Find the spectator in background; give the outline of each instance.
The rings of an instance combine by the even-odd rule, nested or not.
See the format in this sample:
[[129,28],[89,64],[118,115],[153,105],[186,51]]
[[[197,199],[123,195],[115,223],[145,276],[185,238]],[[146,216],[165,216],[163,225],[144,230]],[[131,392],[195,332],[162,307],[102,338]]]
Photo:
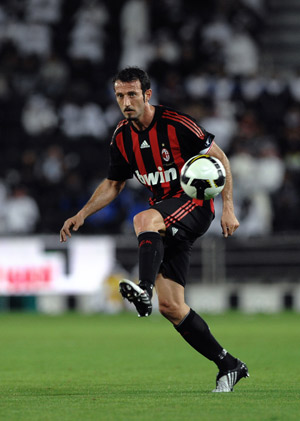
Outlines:
[[5,215],[5,211],[7,196],[7,191],[5,183],[4,184],[3,180],[0,180],[0,234],[3,233],[5,233],[6,227]]
[[217,14],[212,20],[204,26],[202,34],[203,38],[204,44],[209,45],[220,45],[221,49],[225,49],[227,45],[231,42],[232,38],[232,29],[224,14]]
[[236,28],[233,32],[231,37],[229,41],[226,45],[224,49],[224,58],[225,64],[224,64],[226,73],[230,76],[250,76],[257,73],[259,66],[259,55],[257,47],[255,43],[251,38],[247,32],[240,28]]
[[105,26],[109,20],[109,14],[103,2],[95,0],[91,1],[82,1],[82,4],[75,16],[75,24],[70,34],[70,44],[69,53],[70,57],[77,59],[86,59],[92,62],[102,62],[104,58],[105,45],[104,47],[106,33],[105,30]]
[[63,151],[61,147],[55,144],[51,145],[39,159],[36,165],[36,171],[39,177],[48,184],[56,184],[60,183],[63,179],[65,175],[65,170],[64,155]]
[[42,22],[48,24],[54,24],[58,23],[61,18],[61,12],[62,0],[27,0],[25,4],[25,8],[26,20],[34,22]]
[[39,73],[38,82],[38,86],[44,94],[54,99],[58,99],[62,96],[69,81],[70,73],[68,68],[65,62],[55,54],[53,52],[41,65]]
[[298,171],[297,177],[295,181],[295,174],[293,171],[287,170],[285,174],[283,182],[279,189],[273,197],[274,221],[274,230],[279,232],[283,232],[285,233],[290,231],[292,226],[293,231],[292,232],[293,234],[300,231],[300,221],[299,217],[300,199],[299,193],[300,189],[300,171]]
[[147,0],[128,0],[123,4],[120,16],[120,23],[121,35],[122,49],[120,57],[119,67],[122,67],[130,65],[147,66],[150,53],[150,47],[149,43],[150,37],[150,31],[149,12],[147,3]]
[[36,55],[40,57],[47,57],[51,50],[51,28],[45,24],[42,24],[30,22],[23,22],[16,19],[7,22],[5,31],[7,40],[11,40],[16,46],[22,55]]
[[278,192],[284,181],[285,170],[283,161],[279,158],[277,149],[274,143],[262,138],[257,143],[253,137],[253,152],[246,148],[246,144],[238,150],[231,157],[232,172],[236,190],[237,191],[236,198],[237,214],[241,221],[241,235],[247,236],[264,235],[272,234],[274,216],[272,204],[272,196]]
[[91,102],[81,105],[67,101],[60,109],[61,129],[65,136],[72,139],[79,139],[84,136],[94,137],[102,140],[106,135],[108,131],[107,123],[102,109],[98,104]]
[[28,192],[26,187],[22,185],[18,185],[14,187],[10,196],[8,196],[4,211],[5,224],[6,226],[5,233],[12,234],[26,234],[35,232],[36,227],[40,217],[39,209],[37,204],[34,198],[30,196]]
[[41,94],[34,94],[29,96],[27,102],[26,102],[22,112],[22,121],[24,129],[29,135],[33,136],[37,136],[47,132],[52,131],[58,126],[58,117],[54,106],[50,99]]
[[237,124],[234,117],[232,108],[230,103],[226,101],[222,102],[220,100],[215,106],[211,105],[206,108],[207,112],[205,116],[201,119],[201,124],[206,127],[209,132],[214,133],[216,137],[221,148],[227,153],[230,149],[231,143],[233,139],[237,132]]
[[285,115],[291,103],[291,97],[287,82],[277,74],[275,73],[269,76],[265,81],[263,90],[257,100],[256,107],[257,112],[269,133],[271,133],[275,136],[282,133],[284,126],[284,121]]

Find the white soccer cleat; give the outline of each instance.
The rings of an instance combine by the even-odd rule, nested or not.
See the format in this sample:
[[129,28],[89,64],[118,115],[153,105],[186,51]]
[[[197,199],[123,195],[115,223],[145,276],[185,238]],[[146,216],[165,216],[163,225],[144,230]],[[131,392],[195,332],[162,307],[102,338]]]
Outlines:
[[237,360],[237,365],[235,369],[229,370],[225,372],[223,371],[219,371],[219,372],[216,379],[216,388],[211,392],[232,392],[234,387],[241,378],[249,377],[248,369],[246,365],[246,364],[239,360]]

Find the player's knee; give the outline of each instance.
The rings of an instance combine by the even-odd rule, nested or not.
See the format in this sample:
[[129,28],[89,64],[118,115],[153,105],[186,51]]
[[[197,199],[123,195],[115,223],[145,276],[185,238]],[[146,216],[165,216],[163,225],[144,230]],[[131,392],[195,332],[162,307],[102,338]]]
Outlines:
[[142,211],[134,216],[133,221],[134,228],[137,234],[138,233],[142,231],[145,231],[149,223],[148,213],[147,215],[146,211]]
[[155,210],[149,209],[148,210],[140,212],[134,216],[133,221],[134,228],[137,235],[142,232],[145,231],[159,231],[164,229],[165,227],[163,219],[160,213]]
[[159,301],[159,310],[162,315],[167,319],[173,322],[173,321],[178,319],[179,317],[180,319],[180,306],[175,302],[164,299]]

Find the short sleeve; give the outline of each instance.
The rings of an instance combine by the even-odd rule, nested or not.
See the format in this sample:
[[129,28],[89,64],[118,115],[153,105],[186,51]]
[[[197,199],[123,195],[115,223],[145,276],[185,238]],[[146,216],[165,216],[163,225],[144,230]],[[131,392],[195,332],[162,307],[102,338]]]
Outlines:
[[109,155],[109,162],[108,173],[107,178],[113,180],[120,181],[128,179],[133,177],[132,170],[131,166],[127,159],[123,156],[118,146],[116,136],[114,135],[110,144]]
[[211,147],[213,143],[214,139],[214,135],[206,131],[205,129],[194,122],[194,126],[189,125],[188,127],[181,125],[180,130],[178,134],[182,140],[181,144],[184,151],[190,156],[201,154],[207,154]]
[[201,154],[207,154],[209,151],[214,141],[214,135],[206,131],[202,128],[201,128],[205,135],[203,145],[201,146],[202,150],[201,148],[199,152]]

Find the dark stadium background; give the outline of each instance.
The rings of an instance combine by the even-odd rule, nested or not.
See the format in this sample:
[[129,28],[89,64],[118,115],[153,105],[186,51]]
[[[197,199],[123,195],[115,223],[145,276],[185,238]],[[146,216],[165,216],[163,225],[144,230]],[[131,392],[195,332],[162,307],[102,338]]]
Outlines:
[[[174,107],[191,114],[208,130],[216,134],[216,140],[231,159],[235,186],[235,205],[241,226],[235,237],[225,244],[220,237],[220,227],[215,222],[204,245],[200,242],[192,260],[191,277],[193,282],[211,279],[217,284],[227,278],[237,284],[249,281],[271,284],[284,281],[287,286],[282,293],[283,308],[293,308],[295,301],[293,291],[299,281],[300,187],[300,64],[298,53],[300,44],[300,7],[297,1],[287,0],[283,4],[278,0],[214,0],[208,2],[173,0],[131,0],[127,1],[89,0],[2,0],[0,7],[0,225],[1,242],[8,237],[45,236],[45,249],[59,248],[55,241],[63,221],[76,212],[87,200],[97,185],[106,175],[109,142],[114,128],[121,117],[114,100],[110,78],[124,65],[138,65],[148,70],[153,82],[153,102]],[[131,222],[134,214],[147,206],[148,194],[133,181],[106,210],[89,218],[81,229],[80,235],[113,235],[117,240],[117,257],[121,266],[128,272],[134,271],[136,254]],[[239,296],[234,287],[227,296],[231,307],[239,307]],[[20,297],[12,297],[9,305],[19,307]],[[75,297],[68,297],[69,306],[75,306]],[[217,200],[216,207],[219,216],[220,207]]]

